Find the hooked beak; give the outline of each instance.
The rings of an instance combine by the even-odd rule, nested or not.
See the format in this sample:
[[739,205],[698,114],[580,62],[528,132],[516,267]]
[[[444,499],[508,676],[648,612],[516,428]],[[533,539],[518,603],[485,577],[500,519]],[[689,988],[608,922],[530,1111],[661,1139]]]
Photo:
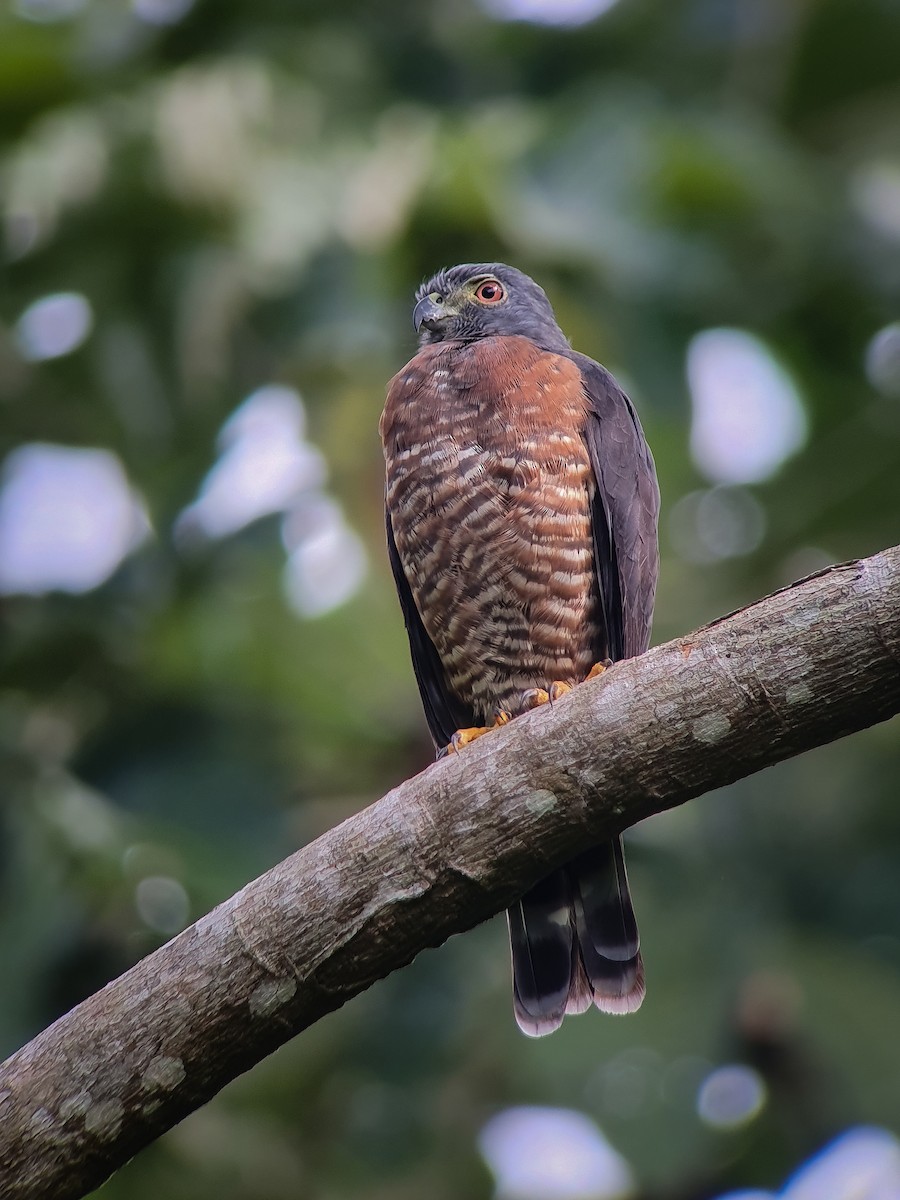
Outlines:
[[413,313],[414,330],[418,333],[423,325],[430,330],[435,330],[442,321],[457,314],[444,303],[437,304],[428,297],[423,297],[415,306]]

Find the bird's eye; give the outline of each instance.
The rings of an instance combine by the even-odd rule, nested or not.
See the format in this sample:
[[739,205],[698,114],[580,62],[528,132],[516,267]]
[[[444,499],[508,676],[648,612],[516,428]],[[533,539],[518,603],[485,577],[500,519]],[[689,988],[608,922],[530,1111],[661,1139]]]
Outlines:
[[502,301],[505,297],[505,291],[501,284],[496,280],[491,279],[483,282],[479,285],[475,292],[475,298],[485,304],[494,304]]
[[428,299],[435,304],[442,304],[444,298],[439,292],[433,292],[428,294]]

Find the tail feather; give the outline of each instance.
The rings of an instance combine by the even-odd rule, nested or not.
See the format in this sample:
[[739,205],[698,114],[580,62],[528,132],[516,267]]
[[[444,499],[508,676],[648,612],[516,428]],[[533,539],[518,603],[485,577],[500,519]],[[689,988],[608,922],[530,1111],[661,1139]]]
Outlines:
[[520,1027],[529,1036],[540,1036],[557,1028],[565,1015],[572,974],[574,943],[574,927],[571,920],[571,896],[566,871],[560,870],[554,872],[529,891],[518,904],[507,910],[513,968],[515,1016]]
[[513,968],[515,1017],[522,1031],[537,1037],[557,1029],[566,1013],[580,1013],[593,1004],[605,1012],[624,1013],[635,1011],[643,1000],[645,989],[637,926],[629,891],[621,837],[586,852],[542,881],[508,912]]
[[585,971],[592,986],[595,1005],[604,1012],[627,1013],[638,1009],[646,993],[638,930],[628,884],[621,837],[581,855],[569,865],[578,944]]
[[594,992],[586,973],[576,944],[574,948],[572,976],[565,1009],[566,1015],[576,1015],[587,1011],[594,1004]]

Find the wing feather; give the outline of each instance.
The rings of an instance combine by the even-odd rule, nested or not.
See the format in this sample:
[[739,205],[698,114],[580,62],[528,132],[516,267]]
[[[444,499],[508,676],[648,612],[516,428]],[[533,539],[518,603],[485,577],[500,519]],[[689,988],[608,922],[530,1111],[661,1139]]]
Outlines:
[[592,515],[596,568],[601,594],[607,641],[606,654],[615,661],[643,653],[649,646],[659,563],[657,526],[659,509],[659,491],[654,462],[635,409],[609,372],[589,358],[573,351],[568,355],[581,370],[589,405],[584,434],[596,483]]
[[446,747],[457,730],[478,724],[474,712],[451,692],[436,648],[428,635],[417,608],[397,550],[392,527],[390,513],[386,511],[386,530],[389,558],[409,641],[412,663],[428,726],[436,748],[440,750]]

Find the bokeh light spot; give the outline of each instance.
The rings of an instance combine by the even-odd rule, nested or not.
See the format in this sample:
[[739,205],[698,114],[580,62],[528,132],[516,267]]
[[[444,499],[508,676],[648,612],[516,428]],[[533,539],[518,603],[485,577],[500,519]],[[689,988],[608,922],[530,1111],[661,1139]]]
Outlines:
[[704,331],[693,338],[687,352],[687,373],[692,402],[691,453],[698,467],[713,483],[744,484],[766,480],[806,442],[807,420],[798,390],[785,370],[777,363],[763,341],[745,331],[721,328]]
[[619,0],[484,0],[486,10],[491,14],[505,20],[520,21],[549,25],[574,26],[584,24],[598,17],[613,7]]
[[706,1079],[700,1087],[697,1099],[698,1114],[705,1123],[715,1128],[725,1130],[735,1129],[748,1123],[758,1115],[766,1102],[766,1091],[764,1082],[758,1073],[745,1065],[731,1064],[716,1069]]
[[66,780],[62,787],[55,793],[47,814],[63,834],[70,846],[78,850],[98,853],[115,846],[118,834],[118,820],[114,809],[105,798],[72,780]]
[[687,562],[706,564],[751,554],[762,542],[766,526],[765,512],[754,496],[744,489],[735,487],[702,490],[689,493],[676,502],[669,515],[669,531],[674,551]]
[[33,443],[11,452],[4,465],[0,495],[0,592],[38,594],[54,590],[82,593],[101,585],[145,538],[150,528],[141,499],[131,488],[119,459],[108,450]]
[[872,228],[884,236],[900,242],[900,163],[888,160],[880,160],[861,166],[851,180],[851,194],[857,210]]
[[522,1106],[502,1111],[487,1122],[479,1137],[480,1149],[495,1178],[497,1200],[621,1200],[633,1194],[634,1182],[628,1164],[610,1145],[594,1122],[580,1112],[559,1108]]
[[294,389],[279,385],[267,385],[253,392],[223,425],[218,441],[222,455],[204,479],[198,500],[186,509],[179,519],[176,532],[181,536],[198,530],[213,540],[232,534],[261,517],[286,510],[304,490],[320,485],[325,480],[326,470],[321,454],[304,440],[305,412],[301,398]]
[[900,398],[900,321],[886,326],[876,333],[867,346],[865,354],[865,368],[867,376],[872,386],[886,396]]
[[176,24],[190,11],[194,4],[194,0],[132,0],[132,10],[138,18],[148,24],[158,26],[167,26]]
[[597,1106],[602,1113],[618,1120],[636,1118],[647,1113],[661,1092],[662,1062],[658,1051],[646,1046],[634,1046],[626,1049],[604,1061],[592,1074],[586,1086],[586,1096],[590,1099],[592,1107]]
[[304,438],[306,418],[302,399],[293,388],[271,383],[254,391],[224,424],[218,440],[222,455],[204,479],[198,499],[182,512],[176,523],[176,535],[184,546],[199,534],[210,539],[224,538],[267,514],[283,513],[282,538],[288,557],[283,576],[284,593],[291,610],[305,618],[321,616],[349,600],[359,588],[367,571],[367,560],[362,541],[346,522],[340,505],[323,490],[328,471],[322,454]]
[[321,616],[349,600],[362,584],[367,568],[367,558],[362,542],[345,521],[339,505],[328,497],[320,496],[299,507],[285,518],[282,536],[289,554],[284,574],[284,589],[290,608],[303,617]]
[[162,934],[173,934],[183,929],[188,920],[190,909],[190,902],[186,891],[180,882],[172,877],[157,875],[141,879],[135,890],[135,903],[138,914],[143,922],[150,928]]
[[93,312],[88,300],[79,293],[58,293],[44,297],[30,305],[21,315],[16,325],[16,336],[21,352],[26,359],[35,362],[57,358],[73,352],[87,339],[93,326]]
[[861,1127],[849,1130],[830,1143],[794,1175],[780,1195],[781,1200],[896,1200],[900,1193],[900,1141],[890,1132],[879,1128]]

